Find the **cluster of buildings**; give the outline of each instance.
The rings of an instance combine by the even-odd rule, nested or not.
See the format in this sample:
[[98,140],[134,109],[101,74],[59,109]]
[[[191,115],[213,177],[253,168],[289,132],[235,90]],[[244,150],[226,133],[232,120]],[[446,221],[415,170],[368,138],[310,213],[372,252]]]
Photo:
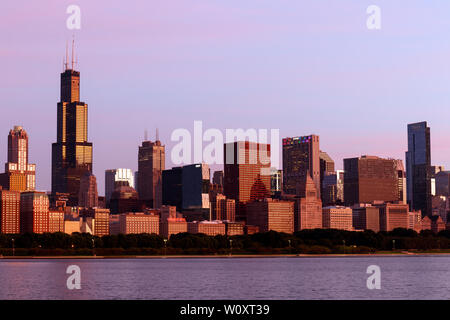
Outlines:
[[80,73],[69,66],[66,60],[65,69],[61,75],[60,101],[57,105],[57,140],[52,145],[52,192],[40,192],[35,190],[36,165],[28,163],[28,135],[21,126],[14,127],[8,134],[8,161],[5,166],[5,173],[0,174],[0,233],[88,232],[95,235],[153,233],[166,237],[183,232],[228,235],[250,234],[272,230],[289,233],[306,229],[325,228],[352,230],[390,231],[396,228],[439,231],[449,227],[450,197],[450,171],[431,165],[430,130],[426,122],[408,124],[408,150],[406,154],[406,170],[402,160],[366,155],[343,160],[343,170],[336,170],[333,159],[320,149],[319,135],[287,137],[282,140],[282,169],[272,168],[270,161],[271,145],[247,141],[237,141],[224,144],[224,168],[212,174],[208,164],[200,163],[165,169],[165,147],[156,135],[155,141],[143,141],[138,150],[138,172],[122,168],[105,170],[105,196],[98,195],[96,178],[93,174],[93,145],[88,140],[88,105],[80,100]]

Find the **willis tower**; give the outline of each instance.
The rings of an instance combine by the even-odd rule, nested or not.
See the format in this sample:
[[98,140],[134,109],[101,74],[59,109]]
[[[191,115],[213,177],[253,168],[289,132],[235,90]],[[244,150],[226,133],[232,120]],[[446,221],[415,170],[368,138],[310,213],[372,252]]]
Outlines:
[[84,102],[80,102],[80,72],[74,70],[73,43],[72,44],[72,58],[71,67],[68,66],[68,56],[66,47],[66,60],[64,64],[64,71],[61,75],[60,101],[57,105],[57,142],[52,144],[52,194],[64,193],[68,195],[68,205],[73,206],[78,206],[78,196],[80,185],[80,178],[87,172],[92,172],[92,152],[93,148],[92,143],[88,142],[88,105]]

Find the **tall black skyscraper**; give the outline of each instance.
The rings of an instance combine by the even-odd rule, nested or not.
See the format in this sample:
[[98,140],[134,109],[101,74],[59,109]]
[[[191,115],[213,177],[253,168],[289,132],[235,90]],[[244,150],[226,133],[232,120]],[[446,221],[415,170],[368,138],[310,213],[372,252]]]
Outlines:
[[78,197],[80,185],[80,178],[87,172],[92,172],[92,143],[87,141],[88,135],[88,105],[80,100],[80,72],[74,70],[73,51],[72,47],[72,59],[71,68],[69,68],[67,54],[66,55],[65,71],[61,74],[61,82],[60,101],[57,105],[57,142],[52,144],[52,193],[69,193],[69,205],[78,205]]
[[422,122],[418,123],[408,124],[408,150],[406,154],[407,195],[408,202],[412,210],[421,210],[423,216],[427,215],[431,215],[431,162],[430,139],[430,129],[427,125],[427,122]]

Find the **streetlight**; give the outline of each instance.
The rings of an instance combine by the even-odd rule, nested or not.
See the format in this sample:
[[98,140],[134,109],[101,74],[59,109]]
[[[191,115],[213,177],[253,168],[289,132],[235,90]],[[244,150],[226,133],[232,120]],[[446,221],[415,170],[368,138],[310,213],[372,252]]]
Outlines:
[[230,257],[232,254],[232,241],[234,240],[231,239],[229,240],[230,244]]
[[96,256],[95,249],[95,245],[94,238],[92,238],[92,241],[93,253],[94,258]]
[[395,240],[394,239],[392,240],[393,246],[393,250],[395,250]]
[[15,240],[16,239],[12,238],[12,253],[14,257],[15,255]]
[[164,240],[164,256],[168,255],[167,254],[167,241],[169,240],[165,239]]
[[343,240],[343,245],[344,255],[346,250],[345,245],[345,240]]
[[291,240],[290,239],[288,240],[289,246],[289,253],[291,253]]

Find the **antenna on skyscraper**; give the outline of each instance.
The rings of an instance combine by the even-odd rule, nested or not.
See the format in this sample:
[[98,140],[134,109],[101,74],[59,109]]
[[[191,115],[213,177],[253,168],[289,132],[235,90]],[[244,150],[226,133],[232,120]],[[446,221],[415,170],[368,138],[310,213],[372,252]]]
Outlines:
[[69,69],[68,68],[68,41],[66,41],[66,52],[65,65],[64,63],[65,67],[65,70]]
[[72,70],[74,70],[74,36],[73,34],[72,47],[72,61],[71,59]]
[[147,128],[144,132],[144,141],[147,141],[148,139],[148,133]]
[[159,130],[160,129],[156,128],[156,140],[154,141],[159,141]]

